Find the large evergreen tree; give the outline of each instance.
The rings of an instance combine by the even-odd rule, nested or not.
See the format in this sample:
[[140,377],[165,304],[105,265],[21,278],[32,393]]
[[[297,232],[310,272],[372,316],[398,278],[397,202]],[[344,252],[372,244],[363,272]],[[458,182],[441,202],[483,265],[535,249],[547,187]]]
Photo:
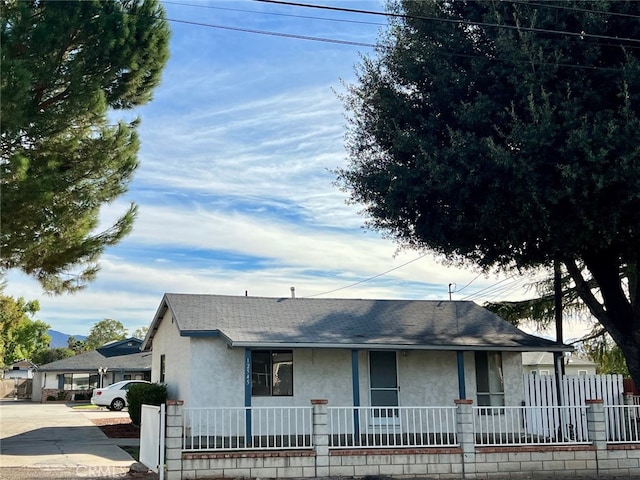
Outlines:
[[375,54],[363,60],[358,70],[359,78],[344,98],[350,122],[347,140],[351,163],[339,172],[339,181],[354,201],[363,204],[369,227],[380,230],[405,247],[431,250],[453,261],[474,263],[484,268],[533,268],[560,262],[567,271],[577,294],[622,350],[633,378],[640,385],[640,240],[640,22],[640,3],[632,1],[464,1],[446,2],[405,0],[391,6],[396,15]]
[[31,1],[6,1],[0,3],[1,84],[0,171],[1,202],[0,237],[0,273],[16,267],[38,279],[47,291],[57,293],[78,289],[94,278],[98,268],[98,259],[105,247],[116,243],[131,230],[137,208],[133,204],[112,227],[97,232],[99,209],[125,193],[137,164],[138,139],[136,133],[137,121],[112,123],[113,110],[134,108],[149,101],[168,57],[169,30],[162,8],[156,0]]

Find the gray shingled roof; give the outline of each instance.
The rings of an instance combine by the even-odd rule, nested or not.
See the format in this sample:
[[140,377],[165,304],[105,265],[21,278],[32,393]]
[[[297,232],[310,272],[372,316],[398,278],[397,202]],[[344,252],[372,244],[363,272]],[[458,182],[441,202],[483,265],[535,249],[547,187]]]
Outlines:
[[485,309],[472,302],[458,301],[335,299],[279,298],[209,295],[179,294],[165,294],[143,347],[149,348],[158,325],[168,307],[182,336],[221,335],[231,346],[356,348],[459,349],[463,347],[470,350],[493,349],[524,351],[568,351],[571,347],[527,334]]
[[151,370],[151,352],[142,352],[124,355],[114,356],[105,356],[96,350],[87,352],[39,366],[38,371],[97,371],[98,368],[108,368],[109,370],[140,371],[144,371]]

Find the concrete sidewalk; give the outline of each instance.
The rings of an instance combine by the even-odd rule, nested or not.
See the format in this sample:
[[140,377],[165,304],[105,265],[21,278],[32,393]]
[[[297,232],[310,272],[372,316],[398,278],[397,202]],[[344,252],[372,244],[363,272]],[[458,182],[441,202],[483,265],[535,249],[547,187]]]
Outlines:
[[0,467],[26,467],[43,469],[60,468],[74,468],[78,476],[97,476],[91,474],[100,470],[104,475],[108,472],[114,476],[127,471],[135,461],[130,455],[117,446],[118,442],[124,445],[138,444],[140,440],[118,439],[110,439],[96,426],[92,423],[89,417],[100,414],[109,417],[113,412],[86,412],[75,410],[64,404],[44,404],[29,402],[0,402]]

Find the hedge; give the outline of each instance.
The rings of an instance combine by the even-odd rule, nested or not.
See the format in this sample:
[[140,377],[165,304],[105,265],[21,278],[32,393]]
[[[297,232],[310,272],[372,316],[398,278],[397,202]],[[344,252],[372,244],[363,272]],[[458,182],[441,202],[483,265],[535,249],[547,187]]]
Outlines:
[[134,425],[140,425],[141,419],[142,404],[153,405],[160,405],[166,402],[167,398],[167,390],[166,385],[156,383],[152,384],[140,383],[132,385],[127,392],[127,399],[129,415]]

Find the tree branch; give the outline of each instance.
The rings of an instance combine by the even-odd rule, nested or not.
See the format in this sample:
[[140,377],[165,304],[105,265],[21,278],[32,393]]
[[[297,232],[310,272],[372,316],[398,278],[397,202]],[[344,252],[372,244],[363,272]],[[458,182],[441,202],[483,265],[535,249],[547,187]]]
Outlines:
[[608,331],[608,326],[604,323],[611,323],[608,314],[602,305],[593,294],[589,284],[584,278],[580,269],[575,262],[575,260],[564,259],[562,262],[566,267],[569,274],[575,283],[576,285],[576,289],[580,297],[587,306],[594,317],[599,319]]

